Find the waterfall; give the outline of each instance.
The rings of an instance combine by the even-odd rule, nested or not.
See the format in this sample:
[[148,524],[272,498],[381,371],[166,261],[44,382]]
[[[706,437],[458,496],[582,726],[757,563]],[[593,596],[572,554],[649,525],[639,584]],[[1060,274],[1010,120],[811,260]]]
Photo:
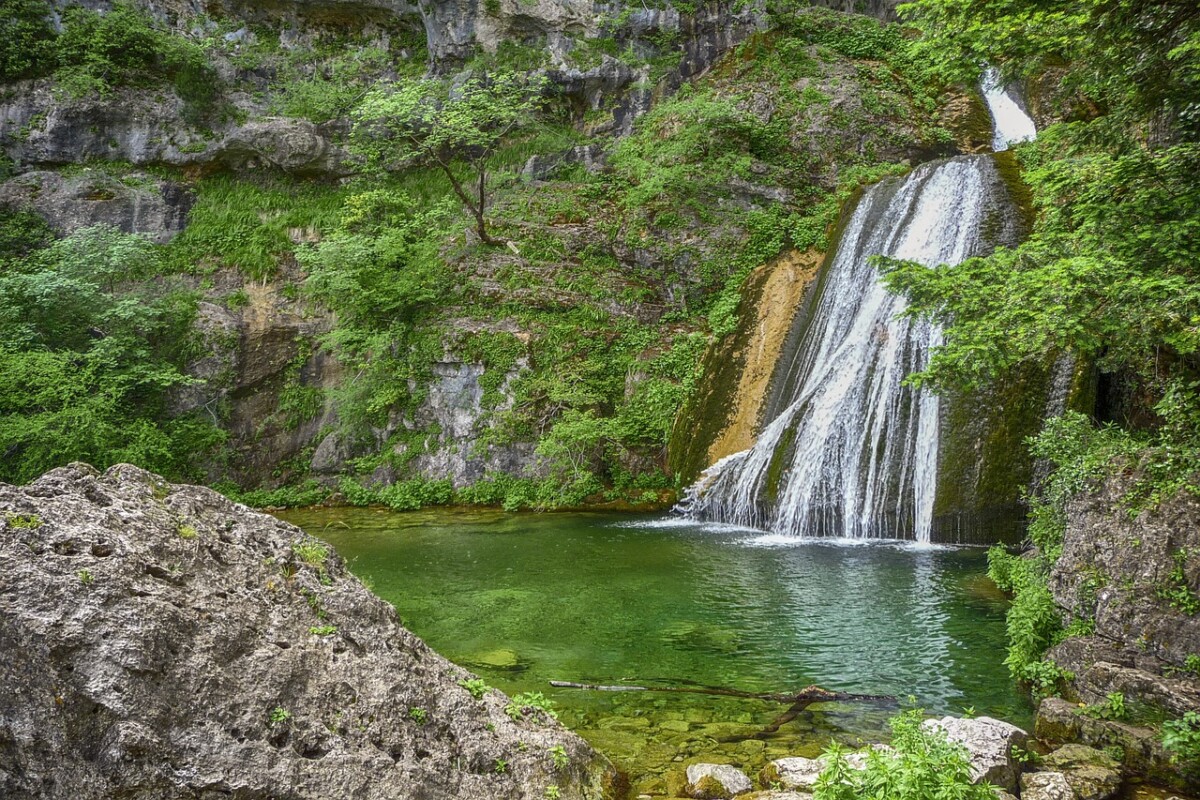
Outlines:
[[[957,264],[994,246],[987,232],[995,214],[1011,214],[1005,189],[990,155],[960,157],[921,166],[904,178],[884,181],[867,189],[841,233],[837,248],[818,278],[811,313],[798,318],[795,345],[776,368],[775,376],[784,376],[766,425],[751,448],[727,457],[709,467],[686,493],[679,510],[695,518],[720,521],[799,536],[930,540],[937,488],[940,400],[934,393],[902,385],[907,376],[926,367],[931,351],[941,343],[941,327],[928,321],[902,318],[907,300],[884,289],[870,257],[884,255],[932,266]],[[988,101],[1005,145],[1033,125],[1009,123],[1012,110],[1024,114],[993,78]]]
[[1034,122],[1024,111],[1013,95],[1010,88],[1002,84],[998,70],[989,66],[984,73],[981,89],[993,121],[993,150],[997,152],[1006,150],[1010,145],[1035,138],[1036,130]]

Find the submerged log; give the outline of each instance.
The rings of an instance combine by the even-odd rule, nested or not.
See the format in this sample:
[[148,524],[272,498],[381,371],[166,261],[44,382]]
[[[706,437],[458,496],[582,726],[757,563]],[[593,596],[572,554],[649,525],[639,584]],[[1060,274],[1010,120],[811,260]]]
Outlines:
[[895,696],[852,693],[833,691],[812,684],[796,693],[769,693],[753,692],[721,687],[695,686],[673,686],[603,685],[551,680],[550,685],[554,687],[607,692],[663,692],[697,694],[752,699],[789,704],[789,708],[752,737],[722,737],[723,742],[740,741],[747,738],[764,739],[773,735],[784,725],[794,720],[814,703],[839,701],[871,703],[890,707],[898,705]]

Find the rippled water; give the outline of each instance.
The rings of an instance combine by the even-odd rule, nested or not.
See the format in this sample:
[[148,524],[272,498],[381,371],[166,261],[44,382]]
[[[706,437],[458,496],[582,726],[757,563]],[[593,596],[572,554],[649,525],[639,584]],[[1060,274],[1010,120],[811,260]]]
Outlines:
[[817,706],[770,737],[754,737],[785,708],[765,701],[660,693],[618,694],[549,689],[548,681],[720,686],[760,692],[787,692],[815,683],[834,690],[915,697],[929,712],[961,712],[964,707],[1027,725],[1031,711],[1002,667],[1005,601],[983,575],[985,560],[982,550],[821,541],[808,543],[739,528],[600,514],[516,514],[458,511],[400,514],[367,508],[288,512],[284,517],[331,542],[378,594],[395,604],[405,624],[442,653],[505,691],[544,691],[558,703],[562,719],[629,771],[642,791],[656,789],[674,758],[716,755],[755,770],[769,757],[817,753],[832,737],[847,741],[881,736],[888,710],[843,704]]

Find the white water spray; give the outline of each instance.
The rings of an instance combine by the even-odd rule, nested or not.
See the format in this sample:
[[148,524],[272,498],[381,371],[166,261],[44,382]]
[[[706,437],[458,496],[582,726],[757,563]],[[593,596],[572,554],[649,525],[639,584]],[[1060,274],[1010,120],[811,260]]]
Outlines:
[[1013,144],[1034,139],[1036,135],[1036,128],[1033,121],[1020,106],[1007,86],[1001,83],[1000,74],[994,67],[988,67],[983,76],[981,89],[993,121],[993,151],[1000,152],[1006,150]]
[[[783,389],[790,402],[764,429],[752,447],[711,465],[686,495],[679,509],[694,518],[754,527],[793,536],[912,539],[930,542],[937,487],[940,402],[935,394],[903,385],[904,378],[927,367],[931,351],[941,343],[941,328],[927,321],[902,318],[907,300],[884,289],[870,257],[883,255],[929,265],[956,264],[993,246],[985,232],[991,213],[1005,213],[1002,185],[990,156],[969,156],[921,166],[901,181],[886,181],[868,188],[845,228],[833,258],[818,279],[816,305],[789,363],[777,366],[776,374],[790,376]],[[997,126],[997,140],[1006,143],[1033,133],[1033,124],[1006,93],[985,87]]]

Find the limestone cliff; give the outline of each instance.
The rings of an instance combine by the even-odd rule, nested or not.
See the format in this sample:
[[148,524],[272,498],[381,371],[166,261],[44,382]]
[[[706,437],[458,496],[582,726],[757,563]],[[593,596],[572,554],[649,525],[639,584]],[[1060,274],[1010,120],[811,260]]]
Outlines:
[[[506,715],[507,698],[495,690],[473,693],[461,685],[471,675],[443,659],[398,623],[394,609],[365,589],[333,551],[290,525],[238,505],[208,489],[169,484],[153,474],[122,464],[100,474],[79,463],[47,474],[24,488],[0,484],[0,732],[0,794],[7,798],[266,798],[540,798],[554,785],[564,798],[598,798],[611,768],[589,746],[534,708]],[[570,761],[565,767],[549,751],[560,746]]]

